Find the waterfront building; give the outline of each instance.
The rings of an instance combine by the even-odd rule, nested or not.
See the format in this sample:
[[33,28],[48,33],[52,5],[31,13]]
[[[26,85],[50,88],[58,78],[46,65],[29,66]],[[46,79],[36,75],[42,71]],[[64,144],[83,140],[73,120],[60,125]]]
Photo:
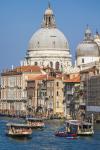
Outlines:
[[58,114],[59,115],[64,116],[64,106],[63,102],[64,98],[64,93],[63,88],[64,88],[62,79],[58,78],[57,77],[54,81],[54,114]]
[[48,73],[47,75],[37,76],[33,77],[27,81],[27,88],[28,100],[29,98],[28,102],[30,102],[30,106],[32,106],[36,113],[37,112],[41,112],[43,115],[43,113],[48,116],[52,115],[63,116],[64,116],[64,112],[63,99],[64,94],[63,93],[63,84],[62,79],[57,78],[52,76],[48,76]]
[[42,24],[40,29],[34,33],[29,42],[27,53],[25,58],[22,62],[23,65],[35,65],[47,67],[48,66],[57,70],[64,71],[62,70],[67,69],[67,67],[71,67],[72,65],[72,59],[71,61],[72,56],[71,55],[68,41],[64,34],[58,29],[55,21],[55,17],[50,5],[49,5],[47,9],[45,11],[43,18]]
[[5,70],[5,71],[1,73],[1,89],[0,110],[4,113],[18,113],[22,112],[22,113],[26,112],[27,102],[27,92],[26,90],[27,86],[27,82],[26,82],[30,76],[38,75],[42,74],[40,67],[36,66],[21,66],[14,68],[15,69]]
[[28,95],[27,99],[28,97],[27,107],[32,110],[32,112],[33,114],[38,113],[46,113],[47,106],[46,103],[47,89],[46,90],[47,84],[47,74],[45,75],[41,75],[31,76],[27,81],[27,97]]
[[96,122],[100,122],[100,74],[98,75],[91,76],[90,79],[89,77],[86,83],[87,85],[86,86],[87,100],[86,107],[87,105],[86,109],[87,107],[87,113],[90,114],[94,114],[94,117]]
[[[100,114],[100,74],[98,75],[91,76],[90,79],[89,77],[86,83],[87,85],[87,111],[93,113],[93,112],[96,113]],[[100,118],[99,119],[100,121]]]
[[67,79],[63,81],[64,85],[64,112],[66,117],[67,115],[67,119],[69,117],[73,117],[71,118],[75,119],[75,116],[78,110],[80,103],[80,77],[79,73],[75,73],[77,74],[70,74],[68,78]]
[[88,89],[88,80],[93,76],[100,74],[99,72],[99,68],[95,66],[92,67],[81,71],[80,72],[81,81],[80,84],[80,89],[81,89],[83,94],[82,97],[82,104],[86,105],[86,108],[88,106],[87,101],[88,103],[88,97],[87,99],[88,95],[88,91],[87,93]]

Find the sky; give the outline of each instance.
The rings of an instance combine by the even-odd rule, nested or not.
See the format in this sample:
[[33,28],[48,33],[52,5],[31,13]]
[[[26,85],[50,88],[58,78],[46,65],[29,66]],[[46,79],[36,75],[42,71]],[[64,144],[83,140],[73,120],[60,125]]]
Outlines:
[[[0,0],[0,71],[1,71],[8,68],[10,69],[12,65],[16,66],[20,65],[20,61],[24,59],[28,46],[29,41],[34,32],[38,30],[40,28],[43,16],[45,10],[48,6],[48,0]],[[68,40],[72,56],[73,56],[73,63],[75,59],[75,54],[77,45],[82,41],[84,36],[84,32],[86,28],[87,23],[88,24],[94,35],[97,29],[100,34],[100,0],[50,0],[51,6],[55,15],[57,27],[64,33]]]

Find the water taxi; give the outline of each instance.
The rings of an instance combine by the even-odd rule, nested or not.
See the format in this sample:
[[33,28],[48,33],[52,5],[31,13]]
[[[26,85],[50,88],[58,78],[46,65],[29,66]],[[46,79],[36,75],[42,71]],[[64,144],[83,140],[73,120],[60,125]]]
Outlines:
[[45,127],[45,125],[43,119],[39,118],[26,118],[26,121],[27,125],[31,126],[31,128],[41,128]]
[[76,133],[78,135],[83,136],[87,136],[95,134],[94,133],[93,127],[93,123],[85,122],[87,121],[73,120],[68,120],[70,121],[66,121],[66,131],[69,132]]
[[31,127],[25,124],[9,123],[5,126],[7,126],[6,133],[6,135],[14,137],[23,137],[30,136],[32,134],[32,130]]

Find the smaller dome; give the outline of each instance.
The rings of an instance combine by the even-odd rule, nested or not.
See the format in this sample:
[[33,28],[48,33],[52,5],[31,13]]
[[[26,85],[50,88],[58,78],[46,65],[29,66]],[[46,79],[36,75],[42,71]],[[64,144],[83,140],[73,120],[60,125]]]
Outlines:
[[78,45],[77,48],[77,56],[83,56],[81,57],[87,56],[91,56],[98,57],[99,55],[99,49],[98,45],[94,42],[84,42],[84,41]]
[[80,56],[84,57],[85,56],[89,57],[87,56],[92,57],[98,57],[100,55],[99,48],[97,44],[93,39],[92,33],[89,27],[87,25],[87,27],[85,31],[84,41],[83,39],[82,43],[80,43],[77,47],[77,54],[76,52],[77,57]]
[[46,15],[53,15],[53,12],[51,8],[47,8],[49,9],[46,9],[45,14]]

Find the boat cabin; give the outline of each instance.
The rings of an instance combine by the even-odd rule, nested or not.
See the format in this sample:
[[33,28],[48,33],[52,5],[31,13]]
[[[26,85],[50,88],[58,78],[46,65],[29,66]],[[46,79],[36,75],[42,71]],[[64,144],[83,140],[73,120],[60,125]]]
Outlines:
[[31,126],[33,128],[41,128],[45,126],[43,119],[39,118],[26,118],[27,125]]

